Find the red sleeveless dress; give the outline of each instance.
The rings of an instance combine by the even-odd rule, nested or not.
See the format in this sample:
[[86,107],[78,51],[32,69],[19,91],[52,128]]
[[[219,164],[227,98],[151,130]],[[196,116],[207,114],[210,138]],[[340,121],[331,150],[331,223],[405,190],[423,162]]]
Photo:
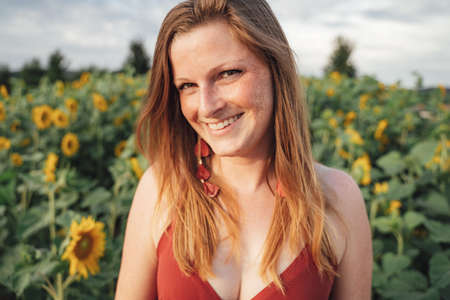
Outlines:
[[[157,290],[158,300],[220,300],[220,297],[209,283],[200,279],[196,274],[187,277],[179,268],[172,251],[172,226],[169,226],[168,230],[163,234],[157,248],[158,263],[157,270]],[[321,281],[318,272],[313,263],[309,248],[305,247],[302,251],[286,269],[282,272],[280,276],[285,288],[285,296],[272,282],[268,285],[255,296],[251,300],[275,300],[279,299],[314,300],[325,300],[329,298],[331,291],[334,279],[329,280],[325,275]]]

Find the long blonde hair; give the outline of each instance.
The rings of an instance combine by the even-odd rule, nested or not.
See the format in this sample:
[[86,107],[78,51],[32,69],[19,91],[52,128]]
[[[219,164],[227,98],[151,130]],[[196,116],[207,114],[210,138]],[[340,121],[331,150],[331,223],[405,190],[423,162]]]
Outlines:
[[275,193],[275,205],[272,221],[265,244],[260,270],[261,275],[266,281],[269,275],[276,285],[283,290],[283,286],[277,271],[277,264],[283,244],[287,243],[293,253],[297,253],[302,242],[310,247],[313,260],[321,275],[325,274],[330,277],[335,275],[336,257],[325,225],[326,221],[325,211],[326,203],[321,191],[314,167],[310,142],[307,108],[296,70],[294,57],[282,29],[268,4],[263,0],[254,1],[238,0],[188,0],[179,4],[170,11],[162,23],[155,48],[151,80],[146,101],[143,105],[137,123],[136,132],[138,148],[155,167],[160,188],[159,199],[164,199],[173,227],[173,249],[175,258],[181,270],[188,275],[196,271],[203,280],[212,275],[211,266],[213,257],[219,241],[218,228],[219,220],[223,222],[235,247],[239,239],[239,210],[231,194],[221,191],[221,198],[227,197],[227,201],[219,201],[206,195],[200,182],[195,176],[196,162],[194,151],[197,135],[182,115],[178,95],[174,85],[169,57],[169,49],[175,36],[187,32],[196,26],[215,19],[222,19],[226,21],[237,38],[252,51],[264,59],[271,71],[274,90],[274,104],[273,121],[274,132],[273,151],[267,161],[283,188],[284,198]]

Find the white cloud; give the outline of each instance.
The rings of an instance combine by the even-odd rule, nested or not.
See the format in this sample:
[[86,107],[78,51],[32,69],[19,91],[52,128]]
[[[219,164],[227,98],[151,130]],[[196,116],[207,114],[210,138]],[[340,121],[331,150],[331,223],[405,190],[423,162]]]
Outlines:
[[[333,41],[339,33],[354,42],[355,46],[353,60],[360,74],[375,74],[379,79],[389,83],[400,79],[405,84],[411,86],[414,81],[411,71],[418,70],[424,77],[425,83],[431,85],[442,83],[450,86],[450,10],[450,2],[435,0],[426,2],[419,0],[342,1],[328,0],[269,0],[298,58],[300,72],[306,75],[321,75],[324,67],[333,48]],[[165,15],[178,1],[138,0],[61,1],[51,0],[32,1],[20,0],[2,4],[0,15],[0,62],[9,64],[10,68],[17,69],[32,57],[39,57],[45,64],[49,54],[56,49],[60,49],[70,62],[71,68],[95,64],[102,67],[116,68],[120,66],[126,57],[130,40],[137,38],[144,40],[148,53],[152,53],[158,30]]]

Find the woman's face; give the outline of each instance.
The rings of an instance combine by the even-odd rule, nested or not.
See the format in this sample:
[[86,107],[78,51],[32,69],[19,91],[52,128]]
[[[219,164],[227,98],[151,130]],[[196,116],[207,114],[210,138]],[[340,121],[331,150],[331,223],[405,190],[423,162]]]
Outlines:
[[189,32],[178,35],[172,43],[170,51],[170,58],[173,71],[174,83],[178,90],[183,115],[195,131],[209,144],[216,155],[223,156],[237,156],[254,157],[267,156],[272,138],[273,132],[272,123],[273,95],[271,74],[267,65],[244,45],[233,36],[229,26],[226,22],[218,20],[197,26]]

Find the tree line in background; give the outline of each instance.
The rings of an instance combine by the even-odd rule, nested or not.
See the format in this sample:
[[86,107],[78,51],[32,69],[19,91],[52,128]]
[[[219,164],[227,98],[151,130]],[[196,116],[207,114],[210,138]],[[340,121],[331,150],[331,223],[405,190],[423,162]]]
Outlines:
[[[65,81],[72,81],[80,77],[83,72],[110,72],[112,71],[105,68],[100,68],[93,65],[73,71],[69,70],[69,62],[60,50],[56,50],[51,53],[45,66],[43,66],[38,58],[33,58],[24,64],[20,70],[14,72],[10,70],[9,66],[2,64],[0,66],[0,85],[5,85],[10,91],[11,78],[21,78],[25,83],[27,88],[31,88],[37,86],[43,77],[47,77],[49,81],[54,82],[58,80]],[[120,72],[129,66],[135,69],[136,74],[145,74],[150,68],[150,58],[146,51],[143,42],[139,40],[132,40],[129,47],[129,52],[121,68],[112,72]]]
[[[80,77],[83,72],[110,72],[111,70],[99,68],[94,65],[74,71],[69,71],[69,64],[67,60],[60,50],[55,50],[49,57],[46,66],[42,66],[38,58],[33,58],[24,64],[20,70],[15,72],[11,71],[7,65],[0,65],[0,85],[5,85],[10,91],[10,78],[21,78],[25,83],[27,88],[31,88],[37,86],[42,78],[46,76],[50,82],[54,82],[58,80],[65,81],[72,81]],[[350,59],[350,57],[354,47],[352,43],[341,36],[336,39],[335,49],[329,58],[329,62],[324,69],[325,76],[330,73],[336,71],[349,77],[356,77],[356,69]],[[145,74],[151,67],[150,58],[145,49],[143,42],[139,40],[132,40],[129,46],[129,53],[124,62],[121,69],[111,72],[121,72],[127,67],[131,67],[135,70],[136,74]]]

